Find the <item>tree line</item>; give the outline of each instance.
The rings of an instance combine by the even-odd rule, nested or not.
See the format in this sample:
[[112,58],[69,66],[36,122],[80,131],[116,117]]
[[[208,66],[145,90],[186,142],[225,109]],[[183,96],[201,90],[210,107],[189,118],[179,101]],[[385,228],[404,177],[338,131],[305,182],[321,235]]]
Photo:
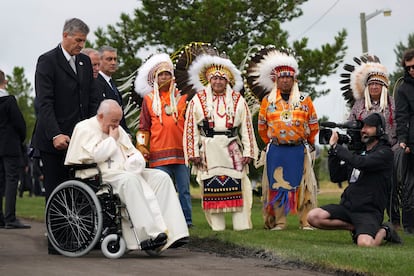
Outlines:
[[[230,1],[214,0],[161,0],[157,1],[143,0],[134,11],[133,15],[122,13],[117,23],[98,28],[94,33],[96,37],[95,41],[88,41],[86,46],[96,48],[105,45],[110,45],[118,50],[119,68],[114,77],[119,80],[124,80],[130,78],[143,62],[139,57],[140,51],[150,49],[172,54],[183,46],[194,41],[208,42],[215,46],[219,51],[225,52],[235,65],[241,65],[249,49],[257,45],[267,45],[272,44],[278,47],[290,48],[297,54],[300,72],[298,78],[301,90],[309,93],[313,99],[328,94],[331,90],[321,88],[325,83],[323,79],[335,73],[343,61],[347,48],[345,41],[347,34],[345,29],[339,30],[336,36],[316,49],[309,49],[307,37],[288,43],[289,33],[281,28],[282,23],[293,20],[304,14],[300,6],[307,0],[288,0],[278,1],[256,0],[234,0]],[[35,121],[33,85],[25,78],[24,67],[14,67],[12,75],[8,75],[8,91],[17,98],[19,106],[27,123],[27,141],[30,140]],[[397,71],[390,74],[391,83],[390,88],[392,94],[392,86],[403,73],[399,61],[405,49],[414,47],[414,34],[409,34],[407,44],[400,42],[394,50],[397,59]],[[134,88],[130,86],[125,89],[129,92]]]

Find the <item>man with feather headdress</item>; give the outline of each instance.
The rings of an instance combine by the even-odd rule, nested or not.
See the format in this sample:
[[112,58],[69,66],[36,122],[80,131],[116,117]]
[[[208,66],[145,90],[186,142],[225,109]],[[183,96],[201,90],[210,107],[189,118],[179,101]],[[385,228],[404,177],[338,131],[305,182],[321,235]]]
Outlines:
[[[229,59],[221,56],[209,45],[191,44],[181,56],[185,59],[195,57],[191,62],[181,63],[179,58],[176,67],[177,71],[184,71],[179,64],[190,64],[187,69],[188,75],[188,81],[183,81],[182,85],[191,84],[192,88],[197,92],[189,103],[187,109],[184,136],[184,145],[186,161],[193,165],[193,170],[202,189],[202,205],[207,221],[214,231],[226,230],[225,213],[232,213],[233,230],[244,230],[252,228],[251,216],[252,198],[252,190],[251,183],[248,177],[248,164],[256,158],[257,148],[250,112],[247,103],[238,91],[244,87],[240,72]],[[199,47],[205,51],[199,51],[200,55],[193,55],[192,49]]]
[[316,206],[316,181],[312,167],[312,158],[310,153],[314,148],[315,138],[319,129],[316,113],[311,98],[306,94],[299,91],[298,84],[296,77],[298,73],[298,63],[292,54],[286,49],[279,50],[272,46],[262,48],[262,49],[250,57],[247,70],[247,82],[253,93],[261,99],[261,105],[258,120],[258,132],[263,141],[267,144],[265,165],[263,181],[263,190],[265,228],[273,230],[281,230],[286,229],[287,225],[286,215],[290,212],[295,213],[299,210],[300,228],[306,230],[313,230],[306,218],[309,211]]

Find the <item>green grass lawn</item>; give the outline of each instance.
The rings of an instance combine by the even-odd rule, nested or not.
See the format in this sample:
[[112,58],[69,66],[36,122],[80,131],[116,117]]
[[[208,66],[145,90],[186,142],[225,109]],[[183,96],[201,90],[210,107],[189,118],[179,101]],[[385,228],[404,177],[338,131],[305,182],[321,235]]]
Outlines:
[[[227,218],[227,230],[220,232],[213,232],[209,227],[204,217],[201,207],[200,199],[197,198],[198,192],[195,188],[191,193],[195,196],[193,200],[193,221],[196,226],[190,230],[191,236],[202,238],[213,238],[245,247],[265,250],[288,261],[303,262],[311,266],[315,266],[339,272],[345,271],[371,275],[414,275],[414,265],[413,259],[414,237],[400,233],[405,243],[401,246],[389,244],[374,248],[360,248],[353,244],[349,231],[327,231],[321,230],[309,231],[299,230],[298,217],[288,215],[288,229],[283,231],[269,231],[263,229],[260,198],[255,197],[252,211],[253,229],[248,231],[232,231],[231,218]],[[19,217],[29,218],[43,222],[44,202],[44,197],[31,197],[26,196],[17,200],[17,213]],[[324,183],[318,197],[319,206],[329,203],[338,203],[341,191],[333,183]]]

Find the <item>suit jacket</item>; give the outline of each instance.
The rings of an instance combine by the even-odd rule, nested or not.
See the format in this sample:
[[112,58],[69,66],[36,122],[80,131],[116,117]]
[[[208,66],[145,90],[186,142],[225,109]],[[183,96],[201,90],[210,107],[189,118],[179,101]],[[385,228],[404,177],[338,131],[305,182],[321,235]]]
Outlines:
[[6,96],[0,97],[0,156],[21,156],[22,154],[21,146],[24,141],[26,137],[26,124],[23,116],[17,104],[15,97],[10,95],[11,96]]
[[[118,90],[119,89],[115,88],[115,92],[112,88],[100,73],[98,76],[95,81],[95,84],[96,94],[100,96],[101,100],[106,99],[112,99],[117,101],[119,105],[123,108],[122,96]],[[120,123],[120,124],[127,133],[130,133],[126,123],[125,116],[123,115],[122,119]]]
[[53,146],[53,137],[60,134],[71,135],[77,122],[95,115],[99,102],[99,97],[95,94],[93,74],[91,62],[87,55],[82,54],[76,55],[76,62],[77,74],[73,71],[63,53],[60,45],[40,56],[37,63],[35,77],[35,85],[37,113],[37,119],[33,137],[33,146],[41,151],[59,154],[65,154],[65,151],[57,151]]

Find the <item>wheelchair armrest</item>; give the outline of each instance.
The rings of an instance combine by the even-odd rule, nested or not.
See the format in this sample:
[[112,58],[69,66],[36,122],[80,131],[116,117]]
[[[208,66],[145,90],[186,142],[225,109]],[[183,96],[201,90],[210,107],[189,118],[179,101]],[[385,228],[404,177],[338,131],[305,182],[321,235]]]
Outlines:
[[95,168],[97,167],[97,163],[91,163],[89,164],[75,164],[67,165],[65,166],[69,168],[69,170],[74,170],[74,171],[78,170],[82,170],[86,169]]
[[75,178],[76,174],[76,171],[84,170],[89,169],[96,169],[98,178],[101,183],[102,176],[101,175],[101,171],[97,164],[98,163],[86,163],[84,164],[76,164],[66,165],[66,166],[69,170],[69,175],[74,178]]

